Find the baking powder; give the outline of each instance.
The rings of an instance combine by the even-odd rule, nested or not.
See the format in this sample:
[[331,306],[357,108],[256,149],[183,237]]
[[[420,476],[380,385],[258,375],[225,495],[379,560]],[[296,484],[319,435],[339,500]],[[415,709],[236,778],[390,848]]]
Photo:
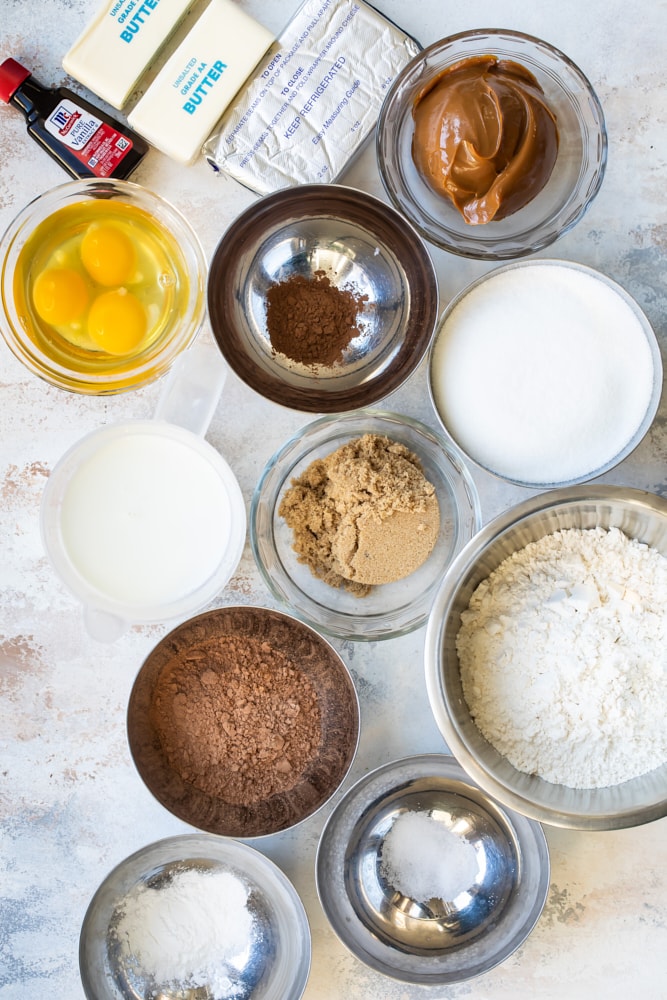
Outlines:
[[158,886],[142,883],[131,891],[122,904],[115,933],[126,961],[138,974],[154,980],[157,985],[173,984],[182,988],[208,987],[214,998],[235,998],[243,988],[235,984],[235,962],[242,962],[253,931],[253,918],[247,907],[248,887],[231,872],[188,868],[176,872],[169,881]]
[[477,587],[462,618],[457,643],[464,695],[477,726],[490,743],[519,770],[578,789],[613,785],[653,770],[667,760],[667,559],[653,548],[626,537],[619,529],[559,530],[514,553]]

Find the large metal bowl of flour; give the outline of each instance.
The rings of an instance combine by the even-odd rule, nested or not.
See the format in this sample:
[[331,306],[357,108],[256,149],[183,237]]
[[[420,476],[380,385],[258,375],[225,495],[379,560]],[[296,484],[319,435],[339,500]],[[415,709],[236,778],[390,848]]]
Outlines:
[[468,543],[453,562],[435,598],[427,627],[425,646],[425,671],[429,701],[437,724],[448,746],[470,777],[499,802],[531,818],[557,827],[586,830],[618,829],[640,825],[667,816],[667,764],[619,784],[587,789],[558,785],[518,770],[485,739],[473,720],[463,692],[456,641],[461,624],[461,616],[478,584],[489,576],[512,553],[556,530],[575,528],[618,528],[627,536],[651,546],[667,557],[667,500],[649,492],[609,485],[587,485],[563,488],[534,496],[491,521]]

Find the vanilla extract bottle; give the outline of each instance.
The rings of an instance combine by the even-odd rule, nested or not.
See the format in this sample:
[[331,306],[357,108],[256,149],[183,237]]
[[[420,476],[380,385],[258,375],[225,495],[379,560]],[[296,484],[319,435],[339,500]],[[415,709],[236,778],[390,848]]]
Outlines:
[[0,64],[0,99],[21,111],[26,119],[28,134],[71,175],[77,178],[126,179],[134,171],[149,149],[148,143],[132,130],[66,87],[48,88],[39,83],[25,67],[11,57]]

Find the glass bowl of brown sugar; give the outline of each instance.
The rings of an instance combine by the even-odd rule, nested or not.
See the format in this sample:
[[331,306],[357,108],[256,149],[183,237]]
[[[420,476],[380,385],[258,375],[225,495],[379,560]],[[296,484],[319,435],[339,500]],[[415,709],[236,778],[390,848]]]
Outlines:
[[268,588],[291,612],[327,635],[362,641],[386,639],[411,632],[425,622],[438,587],[452,559],[481,526],[480,506],[476,486],[458,450],[431,428],[405,415],[368,409],[317,419],[297,432],[268,462],[253,495],[249,520],[250,541],[255,560]]
[[372,195],[341,185],[315,184],[286,189],[260,199],[237,218],[223,235],[212,257],[207,290],[210,324],[218,346],[232,369],[254,391],[280,405],[315,413],[342,412],[373,404],[399,387],[415,370],[429,345],[438,315],[438,286],[434,267],[424,243],[412,225],[398,212]]
[[127,717],[128,742],[135,766],[152,795],[170,812],[201,831],[245,839],[269,835],[289,828],[308,818],[329,800],[346,776],[356,753],[359,735],[359,704],[352,678],[343,660],[328,642],[305,623],[278,611],[252,606],[231,606],[205,612],[179,625],[161,640],[142,665],[130,695]]

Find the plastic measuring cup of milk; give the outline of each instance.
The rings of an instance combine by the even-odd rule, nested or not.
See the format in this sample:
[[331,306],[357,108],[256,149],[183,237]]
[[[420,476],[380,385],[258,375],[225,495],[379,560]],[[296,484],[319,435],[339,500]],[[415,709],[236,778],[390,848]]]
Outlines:
[[243,550],[246,532],[246,511],[240,487],[227,462],[204,438],[224,382],[226,367],[216,347],[196,344],[183,354],[168,376],[153,419],[131,421],[105,426],[85,436],[62,456],[49,477],[41,503],[41,534],[48,557],[60,578],[83,605],[86,629],[99,641],[114,641],[131,625],[187,617],[212,600],[234,574]]

